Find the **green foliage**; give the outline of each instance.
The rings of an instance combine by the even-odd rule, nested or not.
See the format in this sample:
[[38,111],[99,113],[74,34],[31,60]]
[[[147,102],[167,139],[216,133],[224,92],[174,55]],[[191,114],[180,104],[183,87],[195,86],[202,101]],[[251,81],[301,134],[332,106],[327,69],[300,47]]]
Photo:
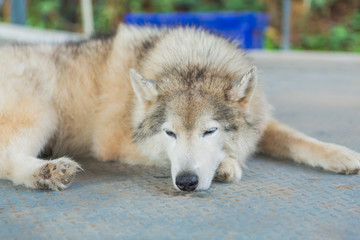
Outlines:
[[112,18],[117,14],[117,10],[108,5],[104,4],[107,2],[105,0],[101,0],[96,2],[93,7],[94,11],[94,17],[95,19],[94,26],[98,33],[102,33],[110,31],[111,27]]
[[[306,48],[304,49],[308,49],[325,50],[326,48],[326,38],[327,40],[326,36],[320,35],[305,35],[303,38],[303,45],[302,47]],[[300,47],[299,47],[300,49],[302,48]]]
[[[204,11],[247,11],[251,10],[260,11],[265,11],[268,4],[274,4],[274,1],[258,0],[199,0],[195,1],[191,0],[92,0],[93,4],[95,33],[107,33],[113,31],[122,19],[123,15],[129,12],[141,12]],[[300,49],[323,50],[346,51],[353,51],[360,52],[360,9],[354,9],[352,13],[348,12],[345,17],[339,17],[336,11],[332,12],[335,8],[336,4],[343,6],[349,6],[352,0],[304,0],[310,8],[308,16],[315,16],[319,19],[326,19],[325,23],[332,24],[332,27],[319,30],[316,34],[312,31],[307,32],[307,27],[304,28],[296,39],[296,44],[293,48]],[[76,31],[82,31],[80,1],[66,0],[29,0],[27,8],[27,25],[43,28]],[[279,49],[280,29],[272,26],[273,34],[266,34],[265,41],[265,45],[267,49]],[[280,4],[281,0],[277,0],[276,2]],[[0,13],[0,22],[2,17]]]
[[60,11],[61,1],[59,0],[34,0],[31,2],[33,3],[28,6],[27,12],[28,10],[27,19],[27,25],[34,26],[41,28],[44,28],[59,29],[62,27],[62,23],[58,20],[54,20],[58,15],[59,9]]
[[316,50],[321,50],[344,51],[351,51],[360,52],[360,13],[355,13],[348,23],[344,24],[341,24],[333,26],[328,34],[305,35],[302,40],[302,45],[299,47],[302,48]]
[[[248,0],[200,0],[196,1],[190,0],[93,0],[94,21],[95,33],[106,33],[114,30],[117,25],[121,20],[122,16],[128,12],[162,12],[185,11],[230,11],[253,10],[264,10],[265,6],[262,0],[258,1]],[[76,31],[81,30],[81,16],[80,1],[66,0],[31,0],[28,5],[27,12],[27,25],[40,28],[57,29]]]
[[268,36],[266,34],[265,39],[265,44],[264,48],[270,50],[276,50],[280,48],[278,43],[276,42]]
[[353,29],[355,31],[356,31],[360,32],[360,11],[358,12],[356,12],[349,23],[349,27]]
[[249,0],[245,0],[243,1],[226,1],[224,2],[225,8],[225,10],[232,11],[250,10],[263,11],[265,10],[265,6],[264,1],[257,1]]
[[54,29],[76,31],[81,28],[80,23],[78,16],[80,16],[80,5],[78,1],[74,5],[74,1],[70,0],[32,0],[27,7],[27,17],[26,24],[30,26],[41,28]]
[[336,0],[309,0],[307,1],[311,3],[309,4],[313,7],[314,7],[318,9],[326,9],[324,8],[335,1]]
[[348,45],[348,42],[351,41],[351,36],[348,31],[344,26],[339,25],[334,27],[330,30],[329,45],[330,49],[335,50],[341,50],[342,47]]
[[[155,11],[161,12],[165,12],[174,11],[175,9],[176,3],[177,5],[179,1],[173,0],[153,0],[150,5],[151,7],[152,8],[157,10]],[[184,1],[183,5],[184,4],[185,5],[189,4],[189,1]],[[191,1],[190,4],[191,6]]]

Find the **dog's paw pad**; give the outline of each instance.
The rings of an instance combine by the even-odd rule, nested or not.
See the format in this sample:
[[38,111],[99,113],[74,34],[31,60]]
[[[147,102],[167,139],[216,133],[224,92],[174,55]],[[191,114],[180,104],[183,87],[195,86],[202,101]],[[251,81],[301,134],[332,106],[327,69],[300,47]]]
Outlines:
[[234,159],[230,158],[227,158],[223,160],[217,170],[214,180],[220,182],[236,182],[240,180],[242,175],[242,171],[240,166],[238,162]]
[[75,175],[77,171],[81,170],[80,165],[73,161],[69,159],[64,157],[59,159],[53,160],[50,161],[40,168],[39,172],[35,176],[36,180],[35,184],[36,188],[40,189],[51,190],[56,190],[56,191],[65,189],[71,182]]
[[41,168],[40,173],[41,177],[44,179],[50,179],[51,177],[51,169],[49,168],[49,164],[46,164],[45,166]]

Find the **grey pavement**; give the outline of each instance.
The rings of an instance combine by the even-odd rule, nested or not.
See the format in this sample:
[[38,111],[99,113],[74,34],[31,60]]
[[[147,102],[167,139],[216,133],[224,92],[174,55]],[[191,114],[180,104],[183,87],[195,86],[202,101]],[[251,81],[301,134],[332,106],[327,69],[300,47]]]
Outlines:
[[[80,173],[71,187],[61,192],[29,190],[21,186],[14,186],[9,182],[0,180],[0,239],[360,239],[360,175],[339,175],[287,161],[258,155],[249,160],[242,181],[237,184],[214,183],[208,191],[189,193],[176,192],[172,186],[169,169],[128,166],[117,163],[102,163],[92,159],[80,161],[86,171]],[[274,107],[273,114],[280,120],[316,138],[345,145],[360,152],[360,56],[353,54],[308,53],[294,52],[253,52],[248,54],[260,70],[260,76],[269,99]]]

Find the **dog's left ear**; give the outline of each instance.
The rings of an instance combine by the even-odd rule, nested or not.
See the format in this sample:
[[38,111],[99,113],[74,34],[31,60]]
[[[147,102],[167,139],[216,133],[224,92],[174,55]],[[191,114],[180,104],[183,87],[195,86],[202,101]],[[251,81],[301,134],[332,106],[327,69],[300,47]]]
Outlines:
[[257,80],[257,71],[256,67],[252,67],[242,78],[236,81],[235,82],[232,88],[227,92],[226,96],[228,100],[238,102],[240,103],[242,107],[247,108],[248,104],[249,103],[251,99],[256,86]]
[[154,100],[158,93],[156,89],[156,85],[155,81],[147,79],[133,69],[130,69],[130,77],[133,89],[139,101],[143,102],[150,101]]

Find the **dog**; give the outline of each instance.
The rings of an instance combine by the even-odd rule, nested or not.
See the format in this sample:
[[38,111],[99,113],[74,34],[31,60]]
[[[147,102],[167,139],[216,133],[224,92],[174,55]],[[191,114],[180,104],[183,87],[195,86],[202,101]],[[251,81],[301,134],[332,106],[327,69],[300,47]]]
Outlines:
[[183,27],[169,29],[120,25],[115,35],[104,38],[95,38],[82,41],[48,45],[24,45],[18,44],[0,47],[0,178],[35,189],[63,190],[68,187],[76,173],[82,168],[73,159],[90,155],[102,161],[118,160],[130,164],[170,166],[173,185],[177,190],[186,191],[207,190],[213,180],[238,182],[241,178],[245,160],[256,151],[276,157],[286,158],[330,171],[349,174],[358,173],[360,168],[360,154],[342,146],[321,142],[296,131],[278,122],[271,117],[268,104],[257,76],[257,68],[251,64],[236,42],[215,35],[199,28]]

